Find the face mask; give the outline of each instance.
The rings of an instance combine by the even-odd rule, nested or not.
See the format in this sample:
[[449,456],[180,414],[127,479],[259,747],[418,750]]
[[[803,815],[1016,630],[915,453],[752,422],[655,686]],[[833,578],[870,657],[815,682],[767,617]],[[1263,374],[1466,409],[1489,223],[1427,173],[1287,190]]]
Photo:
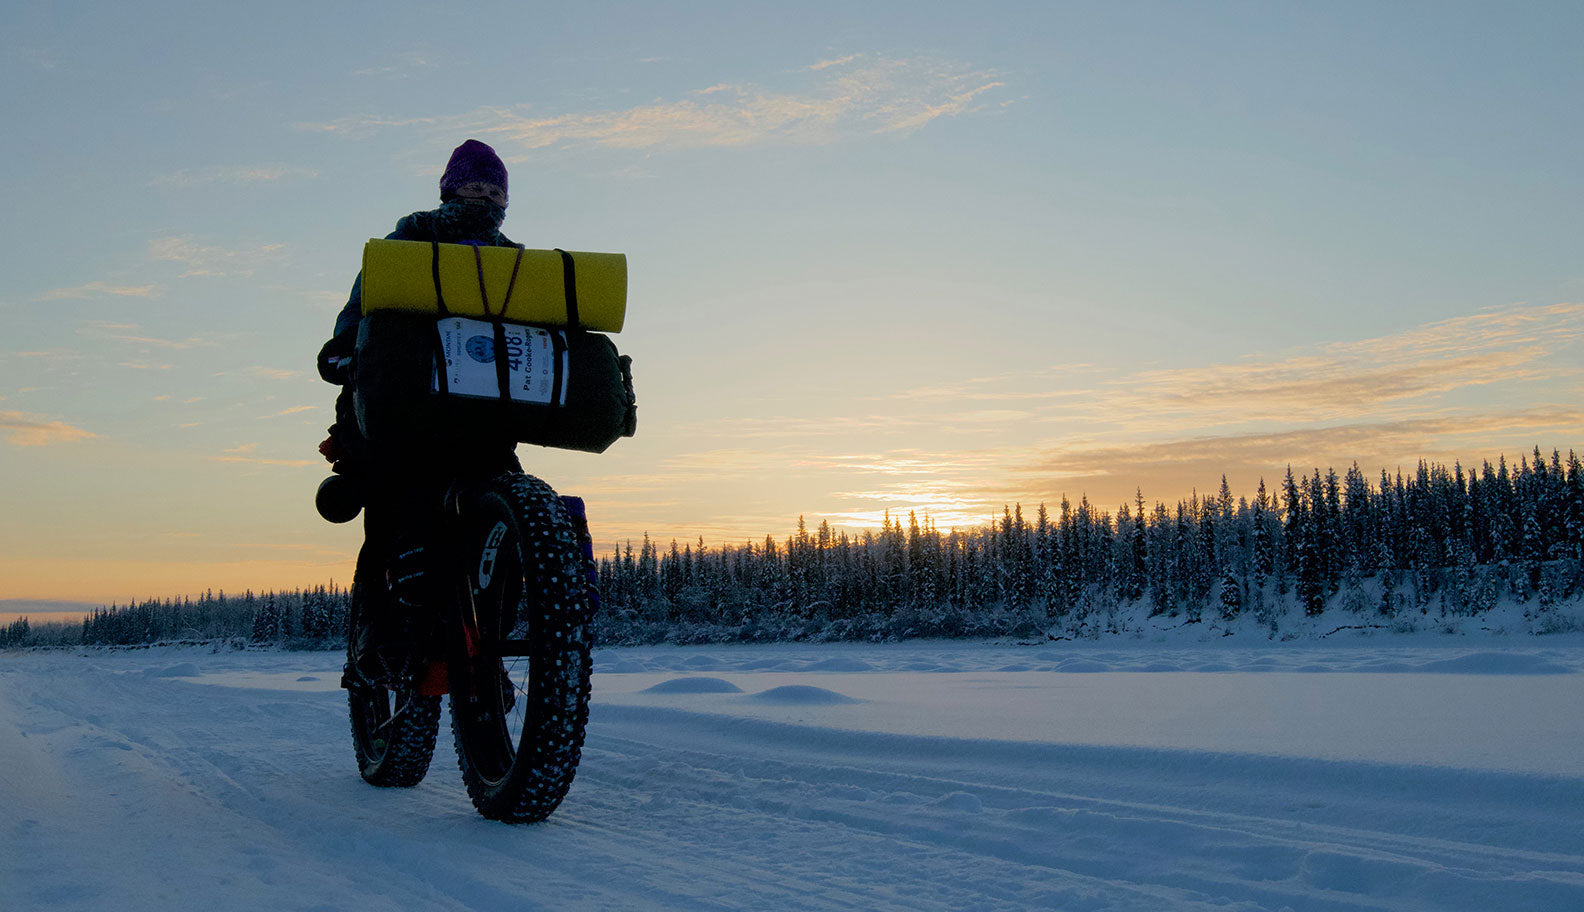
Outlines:
[[445,233],[461,240],[484,240],[497,232],[505,217],[506,209],[486,199],[456,198],[442,204],[438,211]]

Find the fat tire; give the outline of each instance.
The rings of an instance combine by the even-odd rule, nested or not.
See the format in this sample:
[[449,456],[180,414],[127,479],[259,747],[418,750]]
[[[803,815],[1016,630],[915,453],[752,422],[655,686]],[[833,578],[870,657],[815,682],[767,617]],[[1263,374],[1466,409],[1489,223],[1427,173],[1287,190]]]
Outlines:
[[407,687],[393,691],[380,687],[355,686],[348,689],[352,736],[360,774],[365,781],[378,787],[409,787],[417,785],[423,780],[431,763],[437,737],[441,712],[439,696],[417,694]]
[[[474,807],[486,818],[515,823],[539,822],[551,815],[567,795],[579,763],[587,723],[590,686],[589,596],[580,536],[559,497],[541,480],[517,472],[492,478],[463,509],[461,551],[479,656],[454,664],[450,699],[453,735],[461,774]],[[500,657],[508,639],[524,644],[525,656]],[[509,723],[520,713],[521,733],[515,736]]]
[[[439,728],[440,697],[416,693],[410,686],[394,690],[381,686],[362,683],[348,683],[349,718],[355,756],[361,777],[370,784],[381,787],[412,787],[422,782],[430,766]],[[371,577],[378,563],[372,555],[360,554],[352,593],[347,666],[352,667],[356,660],[351,644],[362,612],[369,605]]]

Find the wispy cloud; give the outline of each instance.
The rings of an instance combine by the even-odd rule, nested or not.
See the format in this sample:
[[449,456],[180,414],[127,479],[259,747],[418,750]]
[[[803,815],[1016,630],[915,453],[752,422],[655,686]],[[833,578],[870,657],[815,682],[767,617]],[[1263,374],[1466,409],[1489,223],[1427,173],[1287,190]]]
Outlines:
[[103,281],[93,281],[80,285],[50,290],[37,299],[44,301],[86,298],[103,295],[122,297],[147,298],[157,294],[158,286],[154,284],[136,285],[127,285],[111,283]]
[[[276,380],[285,380],[294,378],[302,375],[304,371],[256,366],[245,369],[247,374],[257,377]],[[306,407],[299,407],[299,411],[310,407]]]
[[251,442],[224,450],[221,455],[211,458],[220,462],[299,468],[322,464],[319,460],[305,459],[287,459],[269,458],[256,455],[260,443]]
[[216,345],[214,341],[196,336],[183,339],[168,339],[143,334],[139,324],[105,321],[90,321],[83,324],[78,330],[80,334],[104,336],[117,341],[140,346],[176,350],[185,350]]
[[1147,371],[1116,381],[1097,391],[1088,412],[1096,417],[1121,416],[1156,427],[1174,418],[1183,427],[1250,421],[1295,423],[1348,421],[1367,415],[1382,418],[1424,412],[1427,400],[1457,390],[1502,383],[1555,379],[1578,372],[1577,367],[1559,363],[1553,356],[1584,335],[1584,304],[1561,304],[1542,307],[1520,306],[1437,322],[1392,335],[1324,345],[1314,349],[1196,368]]
[[363,68],[353,71],[352,75],[361,78],[409,78],[437,68],[437,64],[429,54],[418,51],[409,51],[399,55],[393,63],[381,66]]
[[278,259],[285,244],[271,244],[239,249],[231,249],[200,244],[190,237],[181,236],[157,239],[149,243],[149,254],[156,260],[174,262],[187,267],[180,277],[207,276],[248,276],[263,266]]
[[843,66],[858,59],[858,55],[848,55],[838,58],[825,60],[814,63],[807,68],[811,71],[817,71],[838,66]]
[[313,405],[299,405],[282,410],[271,414],[260,416],[260,420],[264,420],[281,417],[288,416],[318,409],[320,407]]
[[1009,469],[1010,490],[1076,492],[1102,490],[1116,496],[1119,490],[1147,479],[1172,491],[1187,488],[1187,478],[1202,487],[1221,474],[1242,475],[1248,484],[1261,475],[1270,483],[1287,464],[1299,472],[1328,467],[1342,469],[1356,460],[1366,472],[1410,464],[1421,458],[1444,460],[1493,457],[1492,447],[1516,447],[1520,453],[1536,442],[1579,439],[1584,433],[1584,410],[1564,407],[1545,407],[1509,412],[1459,412],[1405,420],[1165,440],[1131,446],[1077,444],[1049,447],[1038,453],[1025,452]]
[[[1120,373],[1088,365],[1068,365],[976,378],[950,384],[909,389],[885,398],[906,414],[923,407],[944,422],[994,424],[999,417],[1007,425],[1037,420],[1050,430],[1068,426],[1103,426],[1113,432],[1155,437],[1211,428],[1267,424],[1287,426],[1397,420],[1422,415],[1456,392],[1504,384],[1544,382],[1565,383],[1584,379],[1584,369],[1561,355],[1584,336],[1584,304],[1570,303],[1547,306],[1518,306],[1431,323],[1391,335],[1253,355],[1238,361]],[[939,414],[942,406],[974,404],[967,412]]]
[[156,177],[150,182],[152,186],[182,189],[217,184],[231,184],[240,185],[260,183],[272,183],[317,178],[318,172],[309,168],[280,165],[258,165],[254,166],[218,166],[200,169],[184,169]]
[[449,128],[458,125],[455,118],[424,117],[412,118],[393,118],[374,115],[354,115],[330,122],[299,122],[293,125],[297,129],[311,132],[334,133],[352,137],[363,137],[386,129],[431,126],[441,126]]
[[19,351],[14,353],[17,357],[45,359],[51,361],[79,360],[85,356],[80,351],[62,348],[54,348],[56,349]]
[[590,146],[637,150],[662,150],[824,144],[863,134],[912,132],[937,119],[973,112],[983,96],[1005,85],[992,72],[952,62],[925,58],[902,59],[855,55],[814,64],[793,75],[802,84],[780,88],[745,82],[718,83],[677,98],[657,100],[629,108],[577,113],[540,113],[526,106],[482,108],[457,117],[397,119],[361,116],[328,123],[299,125],[305,129],[361,135],[389,127],[438,126],[449,132],[466,131],[523,151],[555,147]]
[[16,446],[40,446],[71,442],[99,436],[91,432],[57,420],[50,420],[43,416],[20,411],[0,411],[0,432],[6,433],[7,441]]
[[223,462],[294,468],[301,468],[324,464],[322,460],[304,459],[276,459],[259,457],[239,456],[214,456],[215,461]]

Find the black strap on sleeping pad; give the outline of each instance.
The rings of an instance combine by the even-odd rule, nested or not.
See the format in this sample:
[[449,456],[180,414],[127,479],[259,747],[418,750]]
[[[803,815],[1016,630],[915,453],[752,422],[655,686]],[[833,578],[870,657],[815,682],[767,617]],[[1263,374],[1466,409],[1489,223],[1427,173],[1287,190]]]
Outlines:
[[[507,301],[503,301],[500,314],[496,314],[491,311],[485,280],[480,247],[472,244],[474,254],[482,309],[485,316],[492,323],[493,335],[493,346],[498,395],[502,403],[510,403],[510,370],[504,315],[511,292],[510,285],[507,292]],[[511,280],[514,285],[516,273],[515,269]]]
[[[493,318],[495,339],[497,348],[497,376],[502,401],[509,403],[511,399],[509,364],[506,359],[507,353],[505,327],[505,320],[522,260],[524,250],[520,245],[517,249],[513,268],[505,295],[502,301],[499,314]],[[481,295],[487,313],[488,303],[484,288],[481,256],[475,246],[475,253],[478,263]],[[524,349],[523,356],[527,358],[528,332],[524,330]]]
[[556,247],[556,252],[560,254],[563,262],[563,270],[564,292],[567,320],[567,326],[571,329],[579,328],[579,318],[574,263],[571,253]]
[[[442,336],[437,324],[433,339],[435,370],[437,378],[437,392],[442,395],[449,395],[448,365],[446,360]],[[437,309],[441,319],[449,315],[449,311],[444,301],[439,265],[440,252],[438,239],[431,240],[432,252],[432,273]]]

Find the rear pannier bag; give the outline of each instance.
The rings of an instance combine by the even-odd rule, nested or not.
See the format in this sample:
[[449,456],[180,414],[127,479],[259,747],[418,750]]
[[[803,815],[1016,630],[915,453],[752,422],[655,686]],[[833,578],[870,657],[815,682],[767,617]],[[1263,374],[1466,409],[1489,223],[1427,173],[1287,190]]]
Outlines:
[[[353,384],[355,410],[360,431],[376,445],[445,436],[486,433],[537,445],[599,453],[635,431],[636,413],[629,357],[619,355],[608,336],[579,329],[545,328],[453,317],[440,319],[399,311],[376,311],[365,316],[359,326]],[[506,359],[497,358],[500,336],[505,336]]]
[[635,434],[636,414],[629,357],[620,355],[609,338],[587,327],[619,331],[625,314],[625,256],[431,243],[371,240],[365,249],[363,315],[359,328],[353,374],[354,404],[360,431],[377,446],[443,437],[487,435],[556,448],[601,453],[620,437]]

